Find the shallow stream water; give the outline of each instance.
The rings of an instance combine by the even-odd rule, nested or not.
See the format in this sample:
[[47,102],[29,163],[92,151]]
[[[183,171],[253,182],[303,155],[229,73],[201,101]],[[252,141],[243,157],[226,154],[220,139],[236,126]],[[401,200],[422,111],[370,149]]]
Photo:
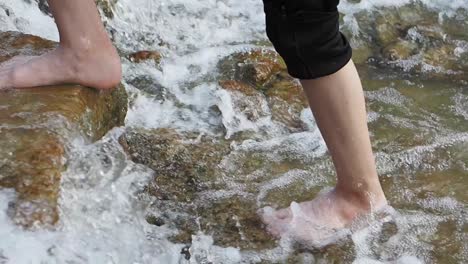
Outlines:
[[[233,53],[265,45],[270,48],[265,36],[262,0],[119,0],[114,8],[114,19],[107,19],[106,23],[116,45],[122,53],[143,50],[159,50],[163,55],[162,63],[157,67],[149,63],[135,64],[123,58],[124,83],[131,99],[125,127],[113,129],[99,142],[91,144],[80,138],[75,138],[68,147],[74,151],[67,156],[67,170],[62,179],[60,206],[60,222],[56,230],[26,231],[12,224],[7,215],[8,203],[16,197],[13,190],[0,190],[0,263],[306,263],[468,263],[468,257],[468,98],[468,73],[463,71],[468,64],[468,0],[392,0],[341,1],[340,10],[343,14],[343,30],[350,34],[356,49],[365,45],[374,18],[371,14],[383,9],[400,10],[422,6],[428,14],[427,26],[440,26],[445,39],[449,39],[455,64],[466,66],[447,69],[443,59],[439,65],[430,65],[424,59],[424,54],[416,54],[404,59],[388,61],[377,57],[358,64],[368,101],[369,121],[380,177],[390,203],[395,210],[392,223],[374,225],[353,233],[347,240],[320,250],[297,249],[266,239],[239,243],[224,237],[230,235],[228,231],[214,234],[202,229],[191,234],[190,256],[181,253],[188,246],[170,239],[177,231],[177,227],[169,225],[158,227],[147,223],[147,215],[165,211],[143,190],[154,175],[150,168],[129,161],[117,140],[126,129],[139,128],[151,129],[168,128],[212,137],[229,142],[232,151],[219,164],[225,174],[221,184],[199,196],[210,202],[242,197],[238,202],[253,210],[268,205],[287,207],[291,201],[309,199],[334,183],[333,170],[323,141],[308,110],[303,110],[302,119],[309,126],[301,132],[291,133],[282,129],[268,117],[240,123],[229,122],[234,119],[246,120],[232,105],[235,100],[218,85],[218,61]],[[0,0],[0,30],[16,30],[56,40],[58,36],[53,20],[38,9],[36,4],[18,0]],[[430,48],[432,40],[417,34],[424,29],[416,28],[411,33],[415,42]],[[143,75],[152,79],[152,84],[139,87],[132,80]],[[244,131],[253,131],[251,139],[233,140],[231,136]],[[185,217],[183,209],[169,207],[171,212]],[[214,105],[220,110],[215,113],[211,110]],[[241,225],[238,236],[243,237]]]

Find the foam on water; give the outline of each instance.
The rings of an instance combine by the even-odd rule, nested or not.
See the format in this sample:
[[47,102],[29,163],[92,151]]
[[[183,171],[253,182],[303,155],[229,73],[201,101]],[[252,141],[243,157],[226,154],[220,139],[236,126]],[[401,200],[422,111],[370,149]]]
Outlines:
[[[216,88],[212,85],[209,84],[205,85],[201,85],[183,93],[178,93],[179,100],[175,101],[170,100],[160,101],[143,94],[137,90],[133,88],[134,96],[132,103],[132,108],[127,115],[126,122],[128,126],[140,126],[148,128],[156,128],[167,127],[179,129],[187,131],[196,131],[211,134],[213,130],[221,125],[221,121],[219,117],[213,115],[210,108],[218,103],[219,101],[216,95]],[[184,103],[183,107],[179,106]]]
[[164,229],[154,232],[146,222],[144,217],[145,207],[150,201],[138,195],[152,175],[151,171],[128,161],[116,141],[121,131],[115,130],[102,140],[92,145],[83,145],[83,141],[77,139],[71,147],[74,151],[69,160],[67,172],[63,175],[60,202],[60,223],[56,230],[39,230],[32,232],[23,230],[13,225],[6,214],[9,202],[14,200],[14,192],[9,190],[0,190],[0,254],[11,263],[156,263],[178,263],[181,258],[180,252],[182,245],[176,245],[166,241]]
[[310,187],[325,183],[327,180],[326,178],[320,175],[315,175],[309,172],[304,170],[291,170],[286,173],[282,175],[277,175],[274,179],[263,184],[260,188],[259,192],[257,196],[257,203],[259,207],[263,207],[264,199],[268,194],[269,192],[273,192],[278,191],[278,189],[286,187],[290,184],[294,182],[302,182],[306,186],[310,186]]
[[457,114],[464,117],[466,121],[467,120],[468,121],[468,95],[458,94],[451,99],[453,100],[455,104],[452,109]]
[[[216,65],[220,59],[234,52],[252,47],[250,43],[265,40],[264,25],[264,18],[261,1],[257,0],[241,1],[228,0],[224,1],[202,0],[188,2],[179,0],[161,1],[136,0],[138,1],[120,0],[115,8],[116,18],[107,23],[114,33],[115,40],[122,49],[132,51],[141,49],[160,50],[164,56],[160,70],[155,70],[153,66],[144,65],[134,66],[124,62],[126,79],[133,77],[136,73],[149,74],[154,77],[156,82],[165,87],[178,98],[184,97],[184,103],[191,108],[183,113],[171,102],[158,102],[138,95],[126,121],[131,125],[155,128],[169,126],[184,130],[198,130],[206,132],[222,125],[227,129],[227,137],[239,131],[258,131],[262,129],[271,131],[268,118],[253,123],[240,113],[231,107],[234,98],[227,92],[218,90],[217,80],[212,77],[217,70]],[[392,6],[396,7],[411,3],[410,0],[391,1],[387,0],[362,1],[356,4],[343,0],[339,8],[345,15],[345,23],[352,27],[354,14],[364,10],[379,10],[379,8]],[[451,13],[466,6],[467,0],[449,1],[435,1],[423,0],[424,5],[439,11],[443,14]],[[420,57],[416,56],[406,60],[399,60],[393,63],[404,69],[409,70],[420,65],[424,71],[452,73],[436,65],[430,65],[422,62]],[[216,104],[222,112],[222,120],[211,118],[210,109]],[[167,114],[182,117],[177,121],[171,122]],[[465,52],[463,43],[459,43],[458,54]]]
[[450,168],[453,163],[457,163],[461,161],[448,158],[444,158],[435,154],[436,150],[442,150],[450,152],[450,148],[468,142],[468,133],[455,133],[442,137],[440,137],[431,144],[423,146],[418,146],[401,151],[397,153],[392,153],[376,152],[376,158],[378,165],[379,174],[390,174],[395,171],[402,170],[408,173],[416,170],[421,171],[442,170]]
[[40,36],[49,39],[57,41],[59,38],[58,31],[53,19],[50,17],[43,15],[39,9],[35,7],[33,7],[25,1],[13,0],[1,0],[0,7],[6,12],[0,12],[0,30],[3,31],[13,30]]

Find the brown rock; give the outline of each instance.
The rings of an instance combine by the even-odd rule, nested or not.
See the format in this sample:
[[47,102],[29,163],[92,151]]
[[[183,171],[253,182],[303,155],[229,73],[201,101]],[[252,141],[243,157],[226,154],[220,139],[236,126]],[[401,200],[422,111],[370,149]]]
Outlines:
[[[155,130],[131,130],[121,137],[120,141],[133,161],[146,165],[155,171],[154,181],[147,188],[148,194],[156,198],[152,205],[160,212],[157,217],[150,215],[146,220],[152,224],[159,225],[165,224],[175,226],[180,232],[170,239],[179,243],[190,243],[192,236],[201,229],[212,235],[217,245],[245,248],[260,248],[269,247],[274,244],[274,240],[264,229],[260,219],[255,212],[258,208],[252,195],[245,197],[238,195],[207,200],[204,194],[218,190],[227,190],[225,177],[234,177],[222,170],[220,163],[230,152],[230,142],[223,139],[212,138],[207,136],[200,138],[196,135],[186,134],[181,134],[171,129],[159,129]],[[253,161],[249,157],[240,162],[247,166],[247,161]]]
[[440,66],[447,70],[455,69],[454,64],[456,63],[453,52],[454,48],[449,45],[445,45],[443,46],[437,47],[429,49],[425,52],[424,57],[424,62],[434,66]]
[[392,61],[404,59],[408,59],[411,56],[416,54],[418,49],[417,45],[412,42],[404,40],[398,40],[394,42],[389,44],[388,46],[383,49],[383,54],[385,58]]
[[[51,226],[58,221],[57,206],[61,174],[65,167],[65,160],[69,151],[69,141],[77,136],[82,136],[90,141],[97,140],[113,127],[122,125],[126,114],[127,100],[125,90],[122,86],[115,90],[102,92],[93,89],[70,85],[26,89],[2,92],[0,99],[0,188],[14,188],[17,193],[17,199],[10,207],[9,213],[14,222],[25,227],[44,226]],[[33,36],[12,32],[0,33],[0,63],[16,55],[39,55],[53,48],[56,44],[52,42]]]
[[232,91],[236,91],[244,94],[248,96],[250,96],[255,95],[259,93],[255,88],[250,85],[240,81],[232,80],[223,80],[219,82],[219,83],[222,88],[226,90]]
[[176,199],[180,202],[189,201],[197,191],[208,189],[208,186],[202,186],[197,183],[202,182],[209,182],[212,178],[216,167],[222,157],[228,150],[227,144],[217,144],[209,141],[202,144],[186,144],[183,137],[175,131],[171,129],[158,129],[147,131],[128,131],[119,141],[130,156],[133,161],[147,166],[154,170],[158,176],[155,180],[156,185],[166,188],[158,188],[152,190],[152,194],[160,198],[169,197]]
[[133,53],[128,56],[129,60],[136,63],[140,63],[145,61],[152,60],[154,61],[157,66],[160,62],[162,57],[160,53],[156,51],[139,51],[134,53]]
[[222,75],[223,75],[222,79],[232,79],[252,85],[256,88],[260,89],[276,74],[286,69],[286,66],[283,60],[276,51],[265,49],[254,49],[247,52],[241,52],[233,54],[220,62],[219,67]]
[[277,73],[281,71],[286,69],[284,62],[277,52],[269,50],[257,49],[246,53],[241,53],[238,59],[241,61],[238,65],[239,69],[237,74],[243,77],[243,79],[249,83],[255,84],[257,88],[262,85],[269,81],[272,76]]
[[[284,62],[279,55],[275,51],[260,49],[256,49],[246,52],[233,54],[221,62],[219,66],[224,79],[219,82],[221,87],[226,90],[239,92],[250,97],[247,99],[241,98],[241,100],[233,99],[233,102],[240,111],[246,114],[249,120],[256,120],[265,113],[256,113],[256,112],[261,101],[266,99],[272,115],[272,119],[283,124],[292,131],[303,130],[303,125],[300,119],[300,114],[304,108],[308,107],[307,99],[299,82],[288,74]],[[253,103],[253,112],[251,109],[249,102]]]
[[43,39],[39,37],[31,35],[27,35],[17,32],[0,32],[0,63],[1,63],[13,57],[18,55],[27,56],[35,56],[39,55],[56,47],[56,43],[48,40]]

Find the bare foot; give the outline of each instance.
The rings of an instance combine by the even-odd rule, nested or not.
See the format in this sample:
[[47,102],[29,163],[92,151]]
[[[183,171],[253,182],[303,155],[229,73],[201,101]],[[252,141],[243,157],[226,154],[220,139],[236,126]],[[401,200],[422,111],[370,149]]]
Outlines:
[[12,58],[11,59],[0,64],[0,72],[2,72],[10,69],[16,65],[22,64],[28,61],[33,58],[35,57],[33,56],[16,56]]
[[283,209],[276,211],[270,207],[264,208],[260,213],[263,220],[266,225],[269,232],[278,237],[290,237],[297,241],[302,242],[316,246],[325,245],[332,241],[339,235],[339,231],[347,227],[358,217],[380,209],[386,206],[387,202],[384,196],[378,197],[374,197],[372,200],[368,198],[362,200],[354,198],[347,197],[335,190],[333,190],[325,194],[319,196],[313,200],[301,203],[300,204],[293,202],[289,208]]
[[116,87],[119,83],[121,79],[121,64],[120,59],[114,47],[110,45],[102,50],[75,50],[69,49],[59,46],[56,50],[38,57],[17,57],[0,65],[0,89],[23,88],[62,84],[76,84],[99,89],[107,89]]

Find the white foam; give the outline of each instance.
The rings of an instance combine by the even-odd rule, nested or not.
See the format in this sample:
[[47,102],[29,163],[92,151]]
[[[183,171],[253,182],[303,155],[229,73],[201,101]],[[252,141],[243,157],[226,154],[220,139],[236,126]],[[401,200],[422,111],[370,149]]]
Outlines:
[[[59,37],[57,28],[52,18],[43,14],[38,8],[33,7],[25,1],[19,0],[3,0],[0,4],[0,31],[19,31],[43,37],[51,40],[58,41]],[[7,14],[8,11],[9,17]]]
[[163,229],[151,226],[145,222],[145,202],[144,198],[136,194],[143,189],[152,174],[148,169],[128,161],[116,142],[121,131],[115,131],[96,144],[85,146],[80,140],[76,140],[73,147],[74,152],[68,163],[68,170],[64,174],[61,188],[60,207],[60,222],[56,230],[41,230],[30,232],[13,225],[6,214],[6,209],[9,202],[14,200],[14,191],[0,189],[0,253],[11,263],[19,264],[34,263],[65,263],[69,262],[92,263],[152,263],[156,262],[165,263],[180,263],[181,256],[180,252],[182,245],[170,244],[165,238],[168,232]]
[[240,263],[242,259],[241,255],[240,250],[232,247],[224,248],[213,245],[214,242],[212,237],[201,233],[196,235],[192,236],[192,245],[190,249],[192,256],[190,263],[196,264],[197,263],[222,263],[229,264]]
[[452,97],[452,102],[453,100],[454,104],[452,107],[452,111],[454,111],[457,115],[461,116],[466,120],[468,121],[468,96],[460,93]]

